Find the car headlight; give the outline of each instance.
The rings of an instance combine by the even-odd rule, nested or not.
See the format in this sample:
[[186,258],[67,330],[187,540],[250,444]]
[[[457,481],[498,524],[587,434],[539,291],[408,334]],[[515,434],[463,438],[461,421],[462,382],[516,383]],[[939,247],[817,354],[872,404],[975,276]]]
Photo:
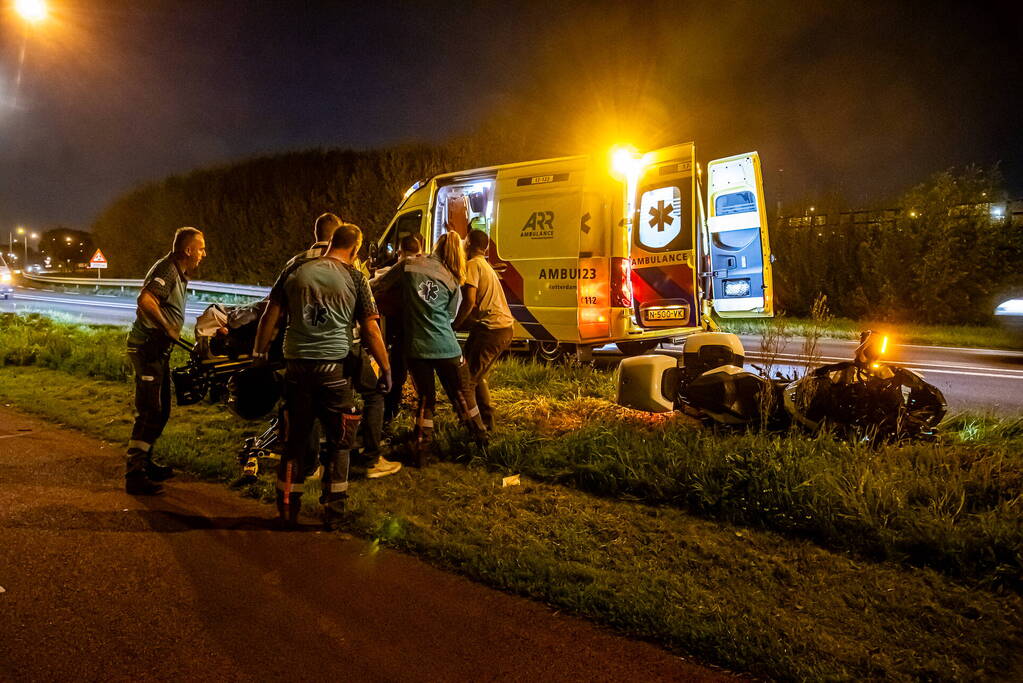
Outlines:
[[12,281],[12,277],[10,273],[6,272],[5,272],[1,274],[0,275],[0,282],[6,283],[10,283]]

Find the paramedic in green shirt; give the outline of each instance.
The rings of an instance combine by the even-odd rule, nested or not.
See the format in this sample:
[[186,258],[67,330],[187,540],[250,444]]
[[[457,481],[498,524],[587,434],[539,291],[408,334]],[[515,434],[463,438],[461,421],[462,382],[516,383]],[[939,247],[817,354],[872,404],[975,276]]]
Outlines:
[[461,237],[450,231],[439,238],[433,254],[412,256],[394,268],[382,278],[381,291],[387,292],[394,286],[400,291],[403,308],[405,352],[409,371],[418,397],[413,460],[420,468],[428,462],[432,445],[433,419],[436,403],[435,371],[456,412],[478,443],[486,444],[486,432],[470,384],[468,370],[452,325],[459,306],[461,285],[464,279],[465,259]]
[[360,323],[364,342],[381,369],[379,388],[383,393],[390,389],[390,366],[377,321],[379,317],[366,277],[349,263],[362,245],[362,232],[356,225],[344,224],[335,229],[327,253],[284,272],[272,289],[267,307],[260,321],[253,354],[258,363],[265,360],[270,343],[282,314],[287,313],[283,350],[286,363],[285,402],[288,418],[285,453],[280,464],[277,481],[277,503],[282,520],[291,525],[296,524],[306,472],[310,470],[308,440],[317,417],[323,427],[327,442],[322,483],[325,527],[335,529],[342,525],[347,500],[349,459],[360,417],[355,407],[352,380],[344,373],[344,361],[350,352],[353,323]]
[[184,227],[176,231],[171,252],[155,263],[146,275],[138,300],[137,317],[127,339],[127,354],[135,373],[135,419],[128,447],[125,480],[125,491],[134,495],[154,495],[163,492],[160,482],[174,475],[170,467],[154,463],[152,456],[153,445],[162,432],[170,416],[171,394],[169,360],[172,344],[179,338],[184,319],[188,278],[194,274],[206,253],[203,233],[196,228]]

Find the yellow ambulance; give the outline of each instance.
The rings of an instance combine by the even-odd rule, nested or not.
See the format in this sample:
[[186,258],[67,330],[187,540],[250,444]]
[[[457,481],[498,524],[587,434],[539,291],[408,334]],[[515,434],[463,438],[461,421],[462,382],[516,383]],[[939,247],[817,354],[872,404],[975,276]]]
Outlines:
[[773,315],[771,261],[760,161],[756,152],[710,161],[703,173],[696,162],[694,143],[685,143],[641,154],[621,147],[608,154],[550,159],[440,174],[410,187],[391,222],[372,250],[376,261],[384,261],[407,234],[420,234],[428,251],[448,229],[464,236],[472,229],[484,230],[491,238],[489,260],[501,279],[515,322],[514,339],[548,360],[570,353],[586,359],[593,349],[612,343],[629,356],[651,349],[661,342],[709,327],[711,306],[721,317],[767,317]]

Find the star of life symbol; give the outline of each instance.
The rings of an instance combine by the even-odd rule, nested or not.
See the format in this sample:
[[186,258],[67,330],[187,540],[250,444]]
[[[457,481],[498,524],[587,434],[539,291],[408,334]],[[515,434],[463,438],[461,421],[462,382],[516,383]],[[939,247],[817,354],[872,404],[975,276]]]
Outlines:
[[662,249],[670,245],[680,233],[683,227],[682,204],[681,191],[677,186],[671,185],[650,190],[642,194],[639,214],[642,218],[638,221],[639,241],[641,246],[648,249]]
[[439,288],[437,284],[429,279],[420,284],[417,291],[421,299],[429,303],[434,302],[438,297]]
[[673,207],[671,203],[666,203],[662,200],[658,200],[656,207],[650,206],[649,213],[652,217],[649,222],[649,225],[656,228],[658,232],[663,232],[667,226],[672,224],[675,221],[672,215]]
[[303,310],[303,317],[310,326],[316,327],[326,322],[327,314],[327,308],[319,303],[310,303],[305,306]]

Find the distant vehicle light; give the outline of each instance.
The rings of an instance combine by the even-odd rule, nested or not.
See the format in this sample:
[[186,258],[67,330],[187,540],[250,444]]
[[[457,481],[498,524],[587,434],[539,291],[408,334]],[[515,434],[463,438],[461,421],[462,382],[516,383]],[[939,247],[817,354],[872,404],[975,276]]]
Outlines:
[[1023,299],[1010,299],[998,305],[995,310],[995,316],[1014,316],[1023,315]]

